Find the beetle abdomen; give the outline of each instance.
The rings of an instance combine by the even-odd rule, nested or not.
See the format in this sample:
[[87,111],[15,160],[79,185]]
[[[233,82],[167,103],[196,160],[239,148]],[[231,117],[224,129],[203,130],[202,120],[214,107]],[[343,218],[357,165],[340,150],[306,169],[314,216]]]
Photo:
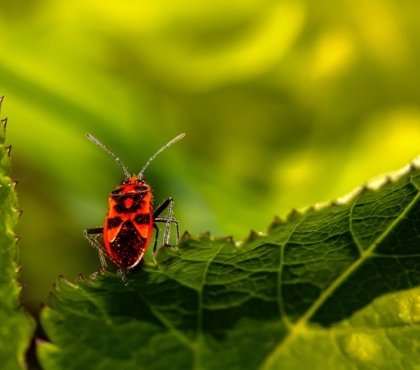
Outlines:
[[121,227],[120,231],[112,242],[110,242],[110,253],[112,257],[119,266],[125,269],[128,269],[133,267],[140,262],[147,246],[147,239],[141,236],[131,221],[125,221]]

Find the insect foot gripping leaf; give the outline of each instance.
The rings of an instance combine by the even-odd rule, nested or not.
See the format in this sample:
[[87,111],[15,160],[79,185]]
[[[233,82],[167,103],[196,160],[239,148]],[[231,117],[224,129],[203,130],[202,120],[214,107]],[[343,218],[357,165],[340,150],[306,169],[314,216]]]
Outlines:
[[[17,282],[16,243],[16,238],[13,232],[13,229],[17,221],[18,213],[16,206],[16,198],[13,183],[9,177],[10,167],[10,147],[4,147],[6,119],[1,120],[0,145],[0,368],[9,370],[20,369],[24,368],[24,354],[28,347],[34,327],[32,319],[23,310],[20,306],[19,297],[19,292],[20,288]],[[0,96],[0,105],[3,100]]]
[[131,273],[126,286],[117,276],[108,274],[74,283],[60,280],[49,304],[42,313],[42,324],[50,341],[39,346],[38,355],[45,369],[249,369],[414,369],[420,366],[420,197],[420,170],[413,164],[397,175],[361,188],[350,197],[327,206],[312,208],[302,213],[293,212],[286,221],[275,220],[267,235],[254,234],[238,246],[230,239],[213,239],[208,234],[196,239],[186,235],[180,243],[178,251],[161,262],[159,268],[146,267],[143,271]]

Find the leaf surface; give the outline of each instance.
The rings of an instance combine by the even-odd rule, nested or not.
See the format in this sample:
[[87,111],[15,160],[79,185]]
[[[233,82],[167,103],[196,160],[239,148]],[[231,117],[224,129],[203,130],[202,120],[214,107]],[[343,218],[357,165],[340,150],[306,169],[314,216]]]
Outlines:
[[[29,344],[34,327],[33,321],[20,305],[19,297],[20,287],[17,282],[17,261],[16,238],[13,230],[17,222],[18,217],[17,202],[13,184],[9,176],[10,172],[10,161],[9,154],[10,148],[4,146],[5,134],[5,126],[7,121],[3,118],[0,136],[0,365],[1,369],[20,369],[25,368],[24,361],[24,356]],[[3,99],[0,96],[0,107]]]
[[73,283],[60,279],[49,306],[43,310],[42,323],[50,341],[41,343],[38,349],[39,357],[45,369],[162,369],[166,368],[189,369],[326,369],[415,368],[420,366],[420,212],[419,199],[420,171],[414,163],[391,177],[385,177],[359,189],[351,196],[328,205],[314,207],[302,212],[292,212],[285,221],[277,220],[272,224],[267,235],[252,233],[248,239],[238,245],[228,238],[215,239],[205,235],[197,239],[185,236],[176,252],[166,250],[161,253],[159,267],[146,266],[140,271],[130,273],[127,284],[111,273]]

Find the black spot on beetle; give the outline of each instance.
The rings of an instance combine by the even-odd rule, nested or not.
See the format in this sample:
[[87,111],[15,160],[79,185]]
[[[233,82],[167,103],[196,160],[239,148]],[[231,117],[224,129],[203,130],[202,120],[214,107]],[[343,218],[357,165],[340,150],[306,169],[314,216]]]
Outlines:
[[118,217],[108,218],[107,223],[107,228],[110,229],[117,227],[122,223],[122,219],[121,218],[117,216]]
[[149,224],[150,220],[150,214],[137,214],[134,219],[134,222],[137,224]]
[[[138,211],[142,206],[143,202],[143,200],[142,202],[143,196],[140,194],[123,194],[125,195],[113,196],[113,198],[116,202],[116,205],[114,206],[114,210],[119,213],[130,213]],[[129,207],[126,206],[126,201],[127,199],[131,199],[131,203]]]

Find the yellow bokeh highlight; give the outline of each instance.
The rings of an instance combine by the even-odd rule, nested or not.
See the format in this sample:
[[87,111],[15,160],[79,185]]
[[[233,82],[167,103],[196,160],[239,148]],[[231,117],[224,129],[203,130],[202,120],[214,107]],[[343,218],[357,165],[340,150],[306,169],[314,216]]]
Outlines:
[[[398,169],[419,155],[420,131],[420,110],[414,107],[401,107],[379,113],[375,116],[371,117],[366,123],[366,129],[353,146],[352,161],[345,164],[342,169],[342,174],[337,185],[336,190],[337,195],[342,194],[378,175]],[[375,166],[371,165],[375,162]]]
[[364,41],[367,45],[370,52],[379,61],[386,66],[394,66],[405,61],[408,54],[406,39],[403,30],[403,19],[399,18],[399,13],[392,2],[377,0],[361,1],[354,3],[353,10],[353,15],[358,22],[359,29]]
[[[150,71],[158,76],[165,84],[177,89],[186,90],[206,90],[221,85],[253,78],[267,71],[277,63],[295,42],[303,27],[306,13],[303,3],[299,1],[289,1],[261,6],[253,2],[244,6],[239,2],[227,3],[222,1],[207,3],[184,1],[159,3],[147,2],[141,4],[131,2],[109,3],[100,7],[95,6],[96,1],[75,4],[73,9],[64,8],[68,14],[74,14],[75,22],[81,17],[88,18],[99,18],[101,22],[93,24],[90,28],[112,33],[117,32],[129,39],[136,47],[137,56],[143,59]],[[245,30],[241,32],[235,37],[228,35],[218,38],[216,42],[209,43],[205,36],[235,27],[234,19],[239,17]],[[57,6],[56,12],[62,12],[61,6]]]
[[[322,162],[322,158],[315,152],[308,149],[297,152],[287,160],[281,163],[281,164],[272,175],[277,197],[275,204],[277,209],[281,206],[285,210],[303,207],[308,205],[307,190],[315,181],[322,171],[320,164]],[[284,198],[284,192],[280,189],[287,189],[288,198]],[[298,202],[295,200],[297,199],[301,200]],[[321,199],[317,199],[317,201],[321,201]]]
[[320,78],[333,77],[338,74],[345,71],[352,63],[355,56],[355,46],[350,33],[342,31],[331,31],[320,36],[315,45],[315,50],[313,58],[312,72],[313,78]]

